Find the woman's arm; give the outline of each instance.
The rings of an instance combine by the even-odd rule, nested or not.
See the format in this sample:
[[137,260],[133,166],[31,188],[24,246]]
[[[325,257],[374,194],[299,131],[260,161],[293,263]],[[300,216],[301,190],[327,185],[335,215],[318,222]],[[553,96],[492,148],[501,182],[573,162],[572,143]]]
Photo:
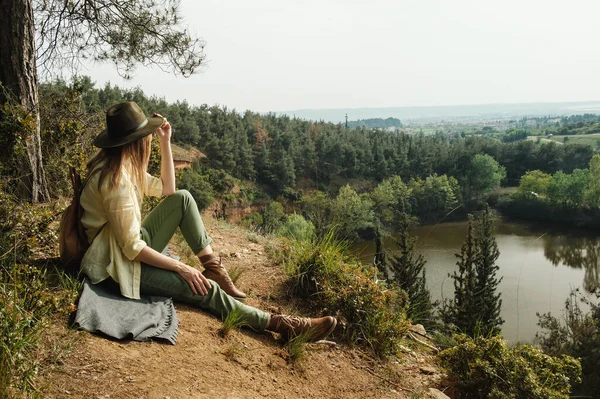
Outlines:
[[211,287],[210,283],[201,272],[192,267],[172,258],[166,256],[147,246],[140,251],[135,260],[156,267],[176,272],[188,283],[194,294],[206,295],[208,293],[207,289]]
[[[159,141],[161,156],[161,178],[163,186],[163,190],[162,195],[165,196],[173,194],[176,190],[175,183],[174,165],[170,141],[171,137],[171,125],[163,116],[164,122],[156,131]],[[154,113],[154,116],[162,117],[161,115]]]

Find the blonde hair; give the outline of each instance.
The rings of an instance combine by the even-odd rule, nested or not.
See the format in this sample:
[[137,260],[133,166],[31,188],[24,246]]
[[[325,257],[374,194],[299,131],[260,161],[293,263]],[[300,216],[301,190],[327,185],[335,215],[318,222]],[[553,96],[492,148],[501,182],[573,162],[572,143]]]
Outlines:
[[118,185],[122,175],[122,166],[127,170],[137,191],[139,201],[143,200],[143,188],[146,187],[146,175],[151,153],[151,147],[152,135],[149,135],[130,143],[117,147],[101,149],[87,164],[88,178],[97,173],[101,173],[97,183],[100,190],[105,179],[110,178],[108,188],[111,189]]

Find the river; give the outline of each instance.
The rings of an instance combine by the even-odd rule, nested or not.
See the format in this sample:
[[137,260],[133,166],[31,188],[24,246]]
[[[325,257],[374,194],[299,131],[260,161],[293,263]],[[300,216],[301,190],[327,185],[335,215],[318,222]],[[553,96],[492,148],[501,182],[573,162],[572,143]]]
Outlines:
[[[503,303],[501,316],[505,321],[502,327],[502,334],[508,341],[531,343],[539,330],[537,313],[550,312],[554,315],[562,315],[565,301],[572,288],[580,288],[584,292],[589,292],[600,285],[600,239],[588,233],[578,232],[562,232],[543,227],[521,223],[509,222],[498,218],[496,222],[496,238],[500,252],[500,256],[497,262],[500,268],[499,273],[503,278],[499,286]],[[452,297],[453,292],[453,280],[447,275],[457,269],[455,253],[459,253],[466,234],[467,222],[454,222],[416,228],[411,232],[417,239],[417,251],[421,253],[427,262],[426,269],[428,286],[434,301]],[[355,249],[363,261],[368,262],[372,260],[375,249],[373,242],[358,244]],[[393,252],[394,242],[390,237],[384,244],[386,250]]]

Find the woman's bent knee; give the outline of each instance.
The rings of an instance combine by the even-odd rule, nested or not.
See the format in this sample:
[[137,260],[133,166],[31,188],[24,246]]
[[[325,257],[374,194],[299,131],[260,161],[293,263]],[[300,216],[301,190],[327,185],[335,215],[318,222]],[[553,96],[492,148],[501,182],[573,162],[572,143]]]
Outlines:
[[183,205],[184,209],[190,204],[195,202],[191,194],[188,190],[182,189],[176,191],[172,194],[167,197],[170,198],[174,198],[178,200],[181,200]]

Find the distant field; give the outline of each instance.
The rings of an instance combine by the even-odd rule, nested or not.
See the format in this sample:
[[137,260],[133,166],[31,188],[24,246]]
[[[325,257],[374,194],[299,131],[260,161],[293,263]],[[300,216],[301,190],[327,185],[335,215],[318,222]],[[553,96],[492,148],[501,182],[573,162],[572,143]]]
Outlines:
[[587,135],[581,135],[559,136],[555,136],[551,137],[552,140],[563,143],[565,138],[568,137],[567,143],[572,144],[580,144],[589,145],[595,148],[600,140],[600,134],[591,134]]
[[567,143],[574,144],[578,144],[589,145],[594,148],[598,147],[598,144],[600,140],[600,133],[595,134],[583,135],[558,135],[548,138],[537,136],[530,136],[526,139],[536,141],[539,139],[542,142],[549,142],[554,141],[560,143],[564,143],[564,138],[568,137]]

